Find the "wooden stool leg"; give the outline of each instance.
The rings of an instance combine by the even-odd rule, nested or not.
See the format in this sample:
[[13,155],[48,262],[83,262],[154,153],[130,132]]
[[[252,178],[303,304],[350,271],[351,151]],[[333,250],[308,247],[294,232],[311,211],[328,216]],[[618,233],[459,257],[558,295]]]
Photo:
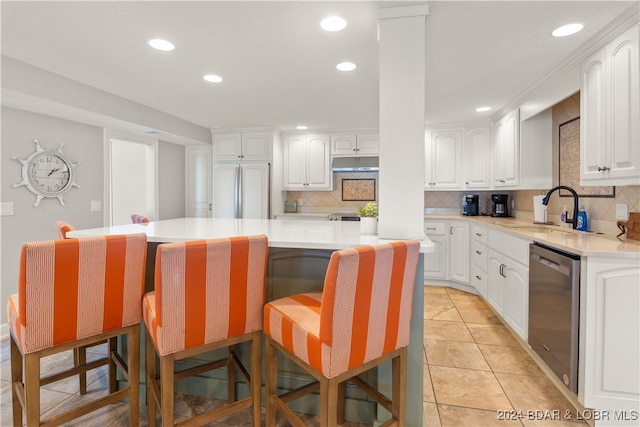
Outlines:
[[276,411],[274,406],[271,401],[272,397],[277,395],[278,358],[278,353],[271,343],[271,338],[266,337],[266,344],[265,371],[266,369],[265,378],[265,426],[272,426],[276,425]]
[[261,394],[262,372],[262,339],[261,341],[262,331],[253,332],[253,338],[251,344],[251,393],[253,400],[253,411],[252,415],[254,427],[261,427]]
[[228,346],[227,351],[227,375],[228,397],[228,403],[232,403],[236,401],[236,386],[235,382],[236,376],[235,365],[232,360],[233,358],[232,348]]
[[139,324],[132,327],[127,335],[127,342],[128,346],[127,350],[128,358],[128,373],[129,385],[130,427],[138,427],[139,423],[139,395],[140,355],[140,326]]
[[109,385],[109,393],[115,393],[117,390],[117,367],[114,361],[113,356],[114,353],[117,353],[117,337],[113,337],[108,340],[108,357],[109,361],[108,365]]
[[160,357],[160,373],[161,405],[162,423],[163,427],[174,426],[174,358],[170,355],[165,357]]
[[[86,347],[82,346],[74,349],[74,365],[77,367],[86,364]],[[87,390],[87,376],[86,371],[79,374],[79,391],[81,395],[86,394]]]
[[407,348],[405,347],[401,349],[398,357],[392,359],[392,416],[398,420],[398,425],[403,426],[405,423],[406,401],[406,387],[407,365]]
[[23,409],[20,402],[15,385],[18,383],[23,384],[23,357],[14,339],[13,335],[10,336],[11,362],[12,382],[11,386],[12,390],[12,404],[13,422],[14,426],[22,427],[23,423]]
[[146,389],[148,416],[148,427],[155,427],[156,423],[156,395],[154,390],[156,383],[156,354],[152,339],[148,330],[145,327],[145,351],[146,373]]
[[35,426],[40,425],[40,356],[36,354],[25,354],[25,379],[24,383],[25,393],[25,402],[26,422],[27,426]]
[[345,411],[346,385],[346,381],[344,381],[338,385],[337,406],[337,420],[338,424],[343,424],[345,421]]
[[320,426],[337,426],[338,394],[339,383],[335,378],[331,379],[323,378],[320,382]]

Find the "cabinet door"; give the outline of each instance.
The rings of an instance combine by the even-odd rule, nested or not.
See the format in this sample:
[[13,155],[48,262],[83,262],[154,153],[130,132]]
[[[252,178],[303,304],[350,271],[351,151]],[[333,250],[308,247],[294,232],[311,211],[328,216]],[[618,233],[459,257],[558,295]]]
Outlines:
[[500,125],[497,129],[497,133],[493,149],[493,156],[494,162],[493,166],[494,176],[493,183],[494,187],[516,186],[519,182],[519,110],[515,110],[503,118]]
[[494,307],[498,313],[503,314],[503,277],[501,274],[503,263],[503,257],[493,250],[489,250],[488,273],[488,302]]
[[251,133],[242,133],[242,160],[259,160],[266,161],[270,160],[270,149],[272,142],[270,132],[255,132]]
[[587,257],[586,280],[581,280],[581,310],[580,339],[585,348],[583,361],[584,367],[584,376],[578,379],[584,382],[584,405],[593,408],[606,408],[610,410],[628,410],[640,402],[640,385],[638,381],[640,377],[640,314],[637,303],[640,299],[640,268],[637,259]]
[[425,279],[447,279],[447,273],[446,263],[447,255],[447,235],[428,235],[429,239],[434,243],[434,248],[433,252],[426,253],[424,259],[424,275]]
[[187,147],[186,166],[186,212],[188,217],[212,217],[211,202],[211,168],[212,164],[211,159],[211,148],[203,148]]
[[305,178],[306,141],[304,136],[289,136],[284,139],[283,146],[283,188],[288,189],[305,189],[306,177]]
[[602,168],[606,165],[605,158],[605,97],[605,61],[604,50],[599,50],[584,61],[581,68],[581,88],[580,99],[581,117],[580,128],[580,160],[581,164],[580,177],[582,181],[602,179]]
[[213,169],[213,218],[235,218],[238,213],[236,209],[236,202],[237,197],[236,190],[236,183],[239,165],[237,164],[214,164]]
[[470,265],[470,246],[469,237],[470,224],[466,222],[451,221],[449,227],[450,239],[449,262],[449,279],[467,284],[469,283]]
[[357,135],[357,150],[358,155],[363,156],[375,156],[379,155],[379,135]]
[[213,157],[214,161],[232,161],[236,162],[241,159],[242,153],[242,133],[231,133],[229,134],[213,134]]
[[491,187],[490,178],[491,133],[491,128],[488,126],[471,129],[466,130],[466,172],[465,185],[469,188],[487,188]]
[[243,219],[269,219],[269,166],[266,164],[241,164],[242,172],[242,202],[241,209]]
[[432,160],[432,176],[433,188],[444,189],[457,189],[461,188],[462,141],[462,131],[434,131],[431,136]]
[[528,269],[508,259],[503,268],[504,279],[503,290],[503,317],[516,332],[526,341],[528,333]]
[[621,35],[606,46],[605,51],[607,64],[605,88],[606,98],[606,109],[605,118],[606,140],[609,146],[607,153],[607,165],[610,169],[606,178],[613,178],[636,177],[640,176],[640,131],[640,77],[639,54],[639,27],[635,26]]
[[306,170],[307,168],[306,188],[310,190],[315,189],[331,189],[330,147],[330,141],[328,136],[311,136],[307,138]]
[[357,146],[356,135],[341,135],[337,136],[331,136],[331,154],[335,156],[353,156],[357,155]]

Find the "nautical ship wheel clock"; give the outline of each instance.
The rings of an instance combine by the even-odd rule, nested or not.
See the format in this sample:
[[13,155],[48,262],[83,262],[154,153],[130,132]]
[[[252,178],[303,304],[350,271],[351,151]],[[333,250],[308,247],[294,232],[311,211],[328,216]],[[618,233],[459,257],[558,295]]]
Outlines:
[[55,150],[49,150],[42,148],[38,141],[34,140],[36,150],[24,159],[13,157],[14,160],[18,160],[22,165],[22,182],[12,185],[14,187],[26,186],[28,190],[36,195],[36,200],[34,206],[38,206],[40,202],[43,198],[57,198],[64,207],[63,196],[73,187],[80,188],[75,182],[75,174],[74,167],[80,163],[73,163],[66,155],[62,153],[62,144]]

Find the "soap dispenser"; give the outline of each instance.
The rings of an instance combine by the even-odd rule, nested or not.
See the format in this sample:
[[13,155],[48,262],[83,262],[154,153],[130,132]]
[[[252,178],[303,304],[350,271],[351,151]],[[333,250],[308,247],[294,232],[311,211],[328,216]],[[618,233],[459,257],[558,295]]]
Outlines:
[[587,216],[584,205],[582,203],[577,214],[577,224],[576,229],[582,231],[588,231],[588,221]]

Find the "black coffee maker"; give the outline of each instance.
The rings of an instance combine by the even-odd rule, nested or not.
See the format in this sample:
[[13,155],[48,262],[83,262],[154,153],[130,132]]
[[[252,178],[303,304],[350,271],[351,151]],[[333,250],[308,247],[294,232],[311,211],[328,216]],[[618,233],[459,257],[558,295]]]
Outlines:
[[463,215],[468,216],[474,216],[478,215],[479,199],[479,195],[464,195],[463,198]]
[[492,204],[492,208],[491,217],[509,217],[508,207],[507,202],[508,198],[508,194],[492,194],[491,197]]

